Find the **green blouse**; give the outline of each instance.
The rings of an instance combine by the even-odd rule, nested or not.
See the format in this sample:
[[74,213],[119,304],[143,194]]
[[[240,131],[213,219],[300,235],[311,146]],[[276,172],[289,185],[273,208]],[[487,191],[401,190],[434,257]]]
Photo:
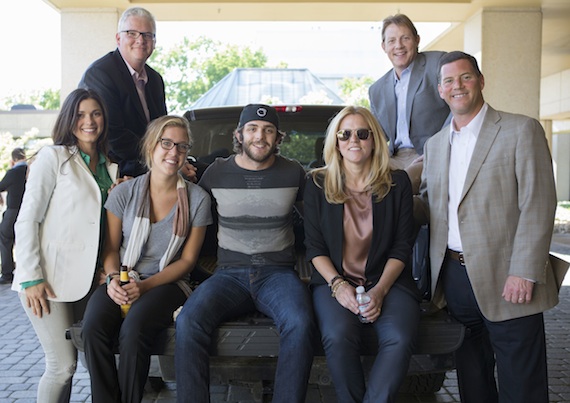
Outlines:
[[[106,165],[106,157],[101,153],[99,153],[99,160],[96,168],[96,172],[91,172],[100,190],[102,203],[101,204],[100,230],[99,243],[99,250],[96,268],[101,266],[100,258],[103,246],[103,242],[106,229],[106,212],[104,206],[107,199],[109,190],[113,183],[113,182],[109,175]],[[90,163],[90,156],[80,150],[80,155],[88,167]]]

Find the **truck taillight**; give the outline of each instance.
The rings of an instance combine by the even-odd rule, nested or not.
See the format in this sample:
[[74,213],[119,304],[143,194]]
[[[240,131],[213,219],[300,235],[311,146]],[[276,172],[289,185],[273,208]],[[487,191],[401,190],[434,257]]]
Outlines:
[[302,110],[302,106],[274,106],[274,109],[279,113],[289,112],[290,113],[300,112]]

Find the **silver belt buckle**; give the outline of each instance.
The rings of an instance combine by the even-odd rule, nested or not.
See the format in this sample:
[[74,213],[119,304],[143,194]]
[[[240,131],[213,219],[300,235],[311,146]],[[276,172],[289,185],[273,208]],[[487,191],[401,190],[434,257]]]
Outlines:
[[458,253],[458,255],[459,261],[462,266],[465,266],[464,254],[462,252]]

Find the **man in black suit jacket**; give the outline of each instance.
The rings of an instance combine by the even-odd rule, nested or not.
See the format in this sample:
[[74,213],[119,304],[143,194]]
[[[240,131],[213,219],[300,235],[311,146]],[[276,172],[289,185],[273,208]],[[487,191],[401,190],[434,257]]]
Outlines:
[[[6,209],[0,224],[0,256],[2,269],[2,273],[0,277],[0,284],[8,284],[12,283],[14,266],[13,250],[15,239],[14,226],[22,201],[25,188],[27,166],[25,153],[22,148],[16,148],[12,151],[10,164],[11,168],[0,182],[0,192],[7,191]],[[0,196],[0,198],[0,205],[4,202]]]
[[146,64],[155,47],[156,22],[153,16],[146,9],[134,7],[126,10],[121,16],[116,37],[117,49],[94,62],[85,72],[78,87],[95,90],[101,95],[105,102],[109,117],[110,158],[119,165],[120,175],[137,176],[147,171],[140,159],[139,145],[149,121],[167,114],[164,85],[161,75]]

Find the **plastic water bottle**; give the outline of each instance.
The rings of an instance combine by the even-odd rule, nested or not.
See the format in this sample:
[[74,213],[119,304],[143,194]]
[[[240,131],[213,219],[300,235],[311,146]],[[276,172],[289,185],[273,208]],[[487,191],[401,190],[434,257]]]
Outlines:
[[[365,288],[363,286],[359,286],[355,289],[357,293],[356,298],[359,305],[359,311],[361,312],[366,309],[371,299],[369,295],[365,292]],[[369,323],[370,321],[364,317],[359,312],[358,316],[359,320],[363,323]]]

